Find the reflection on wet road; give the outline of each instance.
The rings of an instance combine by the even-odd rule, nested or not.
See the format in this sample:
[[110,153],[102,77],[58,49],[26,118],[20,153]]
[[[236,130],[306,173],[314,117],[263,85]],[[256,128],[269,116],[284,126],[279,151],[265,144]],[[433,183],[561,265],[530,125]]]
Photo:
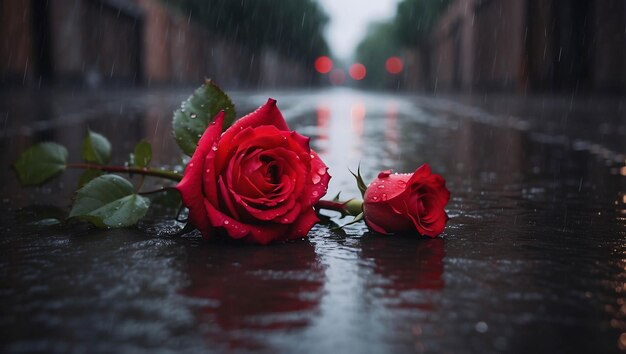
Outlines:
[[[259,247],[203,242],[196,233],[182,238],[168,236],[174,224],[144,224],[138,229],[103,232],[83,226],[43,227],[20,218],[19,208],[35,204],[67,207],[79,174],[74,172],[38,189],[20,189],[9,168],[0,169],[3,236],[0,240],[0,348],[2,352],[348,352],[369,353],[392,352],[618,352],[626,347],[626,241],[626,101],[606,98],[472,96],[468,97],[429,97],[339,89],[308,92],[234,92],[233,97],[241,116],[273,96],[292,128],[312,138],[312,146],[329,166],[332,177],[329,198],[341,190],[344,197],[359,195],[348,169],[359,165],[367,181],[383,169],[409,172],[425,162],[445,177],[453,196],[447,208],[451,219],[442,238],[380,237],[359,224],[336,232],[329,223],[313,228],[308,239],[288,244]],[[145,137],[153,143],[156,163],[174,165],[179,159],[170,132],[170,113],[190,91],[163,91],[103,93],[5,93],[1,96],[0,139],[2,166],[8,166],[22,149],[39,140],[56,140],[66,145],[74,161],[87,127],[103,133],[114,142],[114,161],[123,162],[136,141]]]

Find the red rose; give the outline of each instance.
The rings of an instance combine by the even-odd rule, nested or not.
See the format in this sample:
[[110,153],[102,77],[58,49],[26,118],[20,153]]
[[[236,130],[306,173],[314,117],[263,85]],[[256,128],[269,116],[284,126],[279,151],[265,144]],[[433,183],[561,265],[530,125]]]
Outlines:
[[429,166],[425,163],[412,174],[392,174],[390,169],[379,174],[377,179],[372,182],[365,192],[363,209],[365,221],[369,227],[377,232],[384,234],[415,230],[422,235],[434,237],[443,232],[448,217],[444,209],[450,197],[450,193],[445,186],[445,181],[440,175],[432,174]]
[[309,138],[290,131],[274,99],[269,99],[267,103],[252,113],[238,120],[221,135],[224,112],[218,114],[202,136],[180,182],[177,187],[189,212],[189,221],[201,231],[204,238],[212,238],[219,234],[226,234],[233,238],[262,244],[305,237],[311,228],[318,220],[313,206],[326,192],[330,178],[327,167],[309,146]]

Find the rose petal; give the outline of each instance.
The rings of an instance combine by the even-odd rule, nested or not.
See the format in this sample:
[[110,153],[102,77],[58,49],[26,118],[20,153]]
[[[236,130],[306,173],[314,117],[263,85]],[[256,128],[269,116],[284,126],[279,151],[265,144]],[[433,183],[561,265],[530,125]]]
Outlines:
[[220,140],[220,148],[218,152],[217,164],[221,171],[222,167],[227,155],[232,152],[231,149],[235,149],[238,145],[233,145],[232,141],[237,134],[248,128],[256,128],[262,126],[271,126],[280,131],[288,131],[289,129],[280,111],[276,105],[276,100],[270,98],[266,103],[253,112],[239,119],[228,129],[224,132]]
[[239,119],[233,124],[232,129],[234,131],[240,130],[240,127],[246,128],[247,127],[258,127],[264,125],[271,125],[281,130],[288,131],[289,129],[279,109],[277,108],[275,99],[269,98],[266,103],[253,112]]
[[182,180],[177,184],[176,189],[180,192],[183,202],[189,210],[189,221],[202,232],[203,237],[208,238],[213,236],[212,228],[206,217],[206,210],[204,206],[203,179],[203,174],[205,170],[204,164],[207,155],[212,152],[212,148],[215,144],[221,133],[224,117],[224,111],[218,113],[213,122],[209,125],[199,141],[196,149],[185,170]]
[[312,208],[310,208],[305,210],[299,215],[291,226],[289,231],[284,239],[287,240],[291,240],[306,237],[311,229],[319,220],[316,214]]

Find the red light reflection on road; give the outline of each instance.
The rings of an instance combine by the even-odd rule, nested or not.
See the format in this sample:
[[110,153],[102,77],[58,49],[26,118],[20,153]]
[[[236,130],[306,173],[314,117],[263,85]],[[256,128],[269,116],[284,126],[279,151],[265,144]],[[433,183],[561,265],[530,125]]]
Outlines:
[[391,158],[397,158],[399,154],[399,134],[398,130],[397,117],[398,111],[396,102],[390,102],[387,108],[385,116],[385,133],[384,131],[385,141]]
[[353,104],[350,111],[352,130],[357,138],[360,138],[363,132],[364,119],[366,114],[366,110],[364,104],[359,102]]
[[330,119],[330,110],[327,106],[319,105],[316,107],[317,125],[317,129],[318,133],[317,138],[317,143],[319,144],[317,149],[317,153],[322,156],[326,154],[327,147],[328,141],[328,135]]

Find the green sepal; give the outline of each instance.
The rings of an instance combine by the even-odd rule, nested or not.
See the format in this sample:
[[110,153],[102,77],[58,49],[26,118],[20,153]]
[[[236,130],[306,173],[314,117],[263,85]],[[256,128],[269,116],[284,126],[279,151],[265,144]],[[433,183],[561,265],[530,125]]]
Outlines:
[[66,166],[68,153],[66,148],[60,144],[49,142],[38,144],[29,148],[21,154],[13,166],[22,185],[39,185],[54,177],[65,170]]
[[196,227],[190,223],[188,221],[183,228],[175,233],[174,236],[181,236],[187,234],[196,230]]
[[175,140],[178,145],[185,154],[191,156],[195,150],[198,142],[200,138],[207,128],[209,124],[222,109],[225,113],[223,126],[223,130],[227,129],[234,121],[235,117],[235,110],[234,105],[229,97],[211,80],[207,79],[204,84],[197,89],[189,98],[181,103],[181,107],[174,112],[173,119],[173,132]]
[[365,192],[367,188],[367,186],[364,181],[360,173],[360,164],[359,164],[357,169],[357,173],[356,174],[350,170],[349,171],[355,178],[356,179],[358,188],[361,193],[361,194],[364,199]]
[[363,220],[364,218],[364,214],[365,213],[361,212],[353,218],[353,220],[345,224],[332,229],[333,230],[341,229],[345,227],[356,223]]

